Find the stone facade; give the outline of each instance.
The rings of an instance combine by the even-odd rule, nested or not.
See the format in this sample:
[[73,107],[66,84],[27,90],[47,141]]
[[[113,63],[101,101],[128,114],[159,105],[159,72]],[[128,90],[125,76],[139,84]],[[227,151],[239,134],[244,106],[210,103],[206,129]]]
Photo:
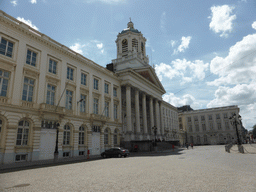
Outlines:
[[[180,136],[180,143],[185,144],[186,142],[190,143],[194,143],[195,145],[220,144],[234,143],[238,141],[237,140],[236,130],[235,126],[231,125],[229,117],[230,117],[234,114],[239,115],[239,108],[236,106],[229,106],[225,107],[211,108],[208,109],[194,110],[179,112],[179,128],[181,133]],[[242,139],[241,123],[239,126],[237,124],[240,137]]]

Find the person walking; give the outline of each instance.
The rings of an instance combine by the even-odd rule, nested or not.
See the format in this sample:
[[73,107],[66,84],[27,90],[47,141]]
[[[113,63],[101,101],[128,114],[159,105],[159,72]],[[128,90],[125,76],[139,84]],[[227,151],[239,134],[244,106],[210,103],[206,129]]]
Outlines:
[[189,148],[189,144],[187,143],[185,144],[187,149]]
[[191,147],[193,150],[193,143],[191,143]]
[[175,148],[175,147],[173,143],[172,146],[173,152]]

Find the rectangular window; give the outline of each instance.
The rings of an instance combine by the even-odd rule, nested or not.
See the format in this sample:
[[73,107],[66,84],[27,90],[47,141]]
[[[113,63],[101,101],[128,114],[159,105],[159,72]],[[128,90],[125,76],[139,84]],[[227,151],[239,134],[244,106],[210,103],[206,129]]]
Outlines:
[[94,126],[96,125],[92,126],[92,131],[95,132],[100,132],[100,126]]
[[15,160],[18,161],[26,161],[27,159],[27,154],[19,154],[21,155],[16,155],[16,156]]
[[118,110],[118,105],[116,104],[114,104],[114,119],[117,119],[118,117],[118,112],[117,114]]
[[86,76],[87,78],[86,74],[82,73],[81,74],[81,84],[86,86]]
[[99,100],[96,98],[94,98],[94,103],[93,108],[94,106],[93,111],[93,113],[96,114],[98,114],[98,110]]
[[6,97],[7,95],[7,91],[9,79],[10,73],[6,71],[0,70],[0,96]]
[[85,155],[85,151],[79,151],[79,156],[81,156]]
[[213,130],[213,123],[209,123],[210,130]]
[[206,124],[202,124],[202,130],[205,131],[206,131]]
[[13,43],[12,43],[9,41],[3,38],[1,39],[0,48],[0,54],[10,57],[12,57],[13,51]]
[[198,117],[196,116],[194,116],[194,121],[198,121]]
[[74,73],[74,69],[73,69],[69,67],[67,67],[67,79],[74,81],[73,80],[74,76],[73,78]]
[[220,114],[216,114],[216,119],[220,119]]
[[63,157],[69,157],[70,156],[70,152],[63,152]]
[[109,117],[109,102],[106,102],[105,100],[105,116],[108,117]]
[[82,95],[81,93],[80,99],[81,97],[80,104],[80,112],[86,113],[84,112],[86,112],[86,95]]
[[189,117],[187,118],[188,122],[191,122],[191,117]]
[[205,121],[205,116],[201,116],[201,121]]
[[56,104],[55,103],[55,93],[56,87],[48,84],[47,87],[47,92],[46,103],[52,105]]
[[217,123],[218,130],[221,130],[221,123]]
[[229,129],[229,122],[227,120],[225,123],[225,127],[228,131]]
[[227,119],[228,118],[228,114],[226,113],[223,114],[224,119]]
[[104,88],[105,93],[108,94],[109,94],[109,84],[105,83]]
[[57,62],[51,59],[49,61],[49,70],[47,70],[51,73],[56,74],[57,72]]
[[34,85],[34,81],[35,80],[31,79],[25,77],[24,79],[24,83],[23,90],[22,99],[23,101],[27,101],[32,102],[33,98]]
[[180,116],[179,118],[179,122],[182,122],[182,118]]
[[33,66],[36,66],[36,58],[37,54],[35,52],[28,50],[27,49],[27,53],[26,64]]
[[113,96],[116,97],[117,97],[117,88],[113,88]]
[[192,129],[192,125],[189,125],[189,131],[192,132],[193,130]]
[[209,120],[212,120],[212,115],[210,115],[208,116]]
[[72,91],[66,90],[66,109],[71,110],[72,110],[72,98],[73,92]]
[[99,86],[98,88],[99,84],[99,80],[95,79],[94,80],[94,86],[93,86],[95,90],[99,90]]
[[196,131],[199,132],[199,125],[197,123],[195,126]]

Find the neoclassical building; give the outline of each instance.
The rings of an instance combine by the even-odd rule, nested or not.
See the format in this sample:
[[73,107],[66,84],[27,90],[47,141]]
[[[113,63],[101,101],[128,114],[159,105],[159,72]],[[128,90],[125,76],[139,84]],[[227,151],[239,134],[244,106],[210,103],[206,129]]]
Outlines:
[[[116,41],[117,51],[117,59],[112,60],[112,64],[106,66],[117,74],[121,80],[121,89],[122,111],[123,130],[124,142],[129,142],[135,140],[147,140],[155,138],[152,127],[157,126],[157,137],[161,139],[172,140],[177,139],[168,134],[172,130],[178,130],[177,115],[177,109],[171,105],[162,100],[162,95],[166,93],[153,68],[148,64],[149,60],[146,54],[146,41],[141,32],[134,28],[134,24],[130,21],[127,25],[127,28],[118,34]],[[171,120],[166,123],[167,118]],[[165,117],[168,112],[168,117]]]
[[107,148],[123,145],[131,147],[131,141],[147,141],[155,138],[151,127],[157,127],[157,138],[173,141],[178,141],[178,113],[177,108],[163,101],[162,96],[165,91],[154,70],[148,63],[148,58],[146,54],[146,40],[140,32],[134,28],[133,23],[129,22],[127,28],[118,34],[116,42],[117,50],[117,57],[105,68],[66,47],[42,33],[37,31],[0,10],[0,164],[15,163],[13,162],[53,159],[57,148],[58,158],[69,158],[79,156],[86,156],[88,149],[91,155],[98,155]]
[[[237,139],[236,128],[231,123],[229,118],[235,114],[237,118],[239,114],[239,110],[238,106],[235,105],[223,107],[194,110],[188,106],[183,106],[179,111],[179,126],[181,139],[179,143],[184,144],[187,142],[189,143],[193,143],[196,145],[217,144],[236,143]],[[239,134],[241,139],[243,139],[242,134],[242,128],[241,124],[237,125]]]

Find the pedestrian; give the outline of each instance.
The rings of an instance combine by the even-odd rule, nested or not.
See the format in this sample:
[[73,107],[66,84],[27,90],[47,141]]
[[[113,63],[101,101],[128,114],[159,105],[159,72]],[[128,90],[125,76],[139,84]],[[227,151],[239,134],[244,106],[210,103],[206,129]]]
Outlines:
[[172,146],[173,152],[175,148],[175,147],[173,143]]
[[187,150],[189,147],[189,146],[187,142],[186,145],[185,143]]
[[191,143],[191,147],[193,150],[193,143]]

